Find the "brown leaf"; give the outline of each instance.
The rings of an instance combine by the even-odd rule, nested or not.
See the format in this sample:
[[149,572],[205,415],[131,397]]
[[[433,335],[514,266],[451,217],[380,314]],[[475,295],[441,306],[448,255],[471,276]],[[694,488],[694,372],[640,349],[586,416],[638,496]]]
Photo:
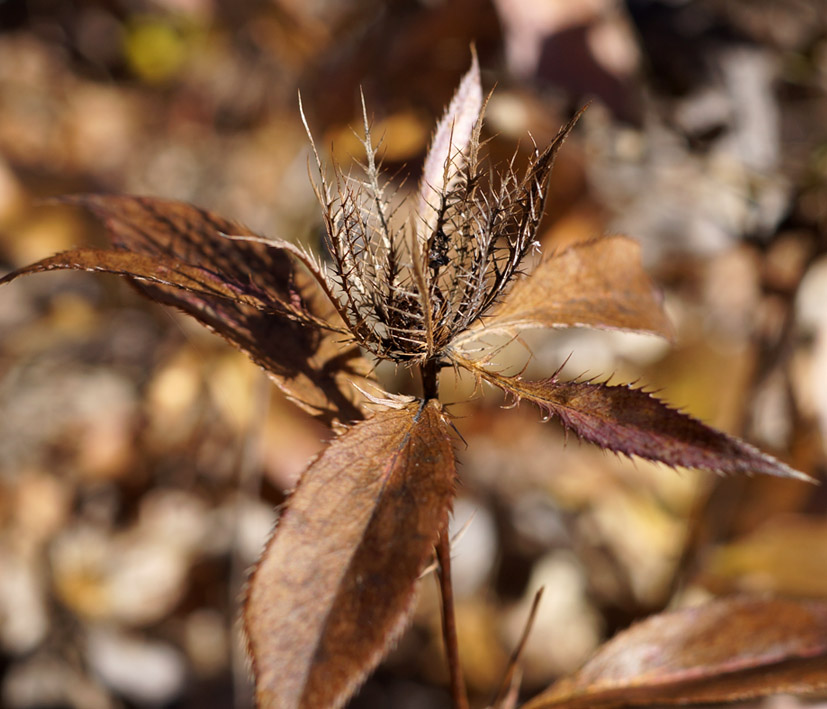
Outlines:
[[0,279],[0,284],[9,282],[23,275],[56,270],[84,270],[92,272],[102,272],[125,276],[157,285],[166,286],[187,291],[198,296],[226,298],[266,312],[279,313],[307,324],[315,324],[312,314],[286,302],[264,299],[240,284],[235,284],[221,275],[201,267],[195,267],[163,254],[150,256],[126,250],[108,250],[85,248],[62,252],[15,271]]
[[660,295],[641,266],[639,244],[626,236],[615,235],[575,244],[561,252],[546,257],[531,274],[518,282],[492,316],[455,340],[456,345],[492,333],[516,333],[527,328],[584,326],[645,332],[672,338],[673,330],[663,310]]
[[760,473],[814,482],[811,478],[740,440],[709,427],[690,416],[671,408],[647,392],[627,385],[611,385],[589,381],[558,381],[556,376],[535,382],[501,375],[454,354],[456,362],[510,394],[518,401],[524,399],[536,404],[549,418],[557,416],[565,429],[602,448],[675,466],[703,469],[723,473]]
[[471,140],[483,106],[483,100],[479,66],[476,53],[473,52],[471,67],[463,78],[452,100],[438,124],[423,165],[423,172],[419,188],[419,200],[418,213],[422,221],[422,232],[428,234],[433,229],[442,196],[447,190],[463,163],[463,155]]
[[455,484],[455,463],[449,427],[439,404],[433,400],[381,411],[336,439],[307,470],[288,504],[252,578],[245,610],[245,622],[255,671],[258,703],[263,708],[305,707],[315,709],[341,706],[400,634],[412,607],[416,580],[429,557],[438,535],[446,526]]
[[61,201],[85,207],[104,222],[115,251],[84,249],[60,254],[7,275],[0,284],[27,273],[60,268],[107,271],[135,278],[138,289],[153,300],[180,308],[235,345],[266,370],[280,388],[307,411],[327,421],[362,418],[357,404],[363,397],[351,384],[367,376],[370,368],[355,346],[345,348],[339,343],[343,336],[321,330],[312,324],[337,320],[333,306],[316,292],[311,277],[296,268],[286,250],[258,242],[230,239],[227,235],[255,236],[248,229],[197,207],[179,202],[148,197],[79,195]]
[[653,616],[623,632],[601,647],[579,672],[560,681],[525,705],[524,709],[666,705],[730,701],[785,692],[803,693],[827,687],[827,603],[820,601],[799,601],[759,598],[746,596],[716,600],[701,606]]

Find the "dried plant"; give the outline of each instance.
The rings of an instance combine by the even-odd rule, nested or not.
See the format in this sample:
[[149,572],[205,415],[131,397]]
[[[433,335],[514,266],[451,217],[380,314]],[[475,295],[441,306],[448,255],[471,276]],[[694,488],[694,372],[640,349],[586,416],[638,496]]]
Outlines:
[[[315,189],[323,210],[329,263],[287,242],[263,238],[208,212],[180,202],[129,196],[75,196],[62,201],[86,207],[106,223],[113,250],[78,249],[56,255],[5,276],[3,283],[28,273],[58,269],[105,271],[127,276],[148,297],[187,312],[250,355],[299,406],[342,431],[308,468],[283,510],[275,532],[250,579],[244,617],[261,707],[342,707],[402,631],[411,612],[417,580],[436,549],[454,704],[467,707],[457,655],[451,596],[448,521],[457,480],[451,418],[438,399],[438,371],[447,366],[465,369],[517,401],[527,400],[581,438],[615,452],[661,462],[728,473],[761,473],[806,480],[810,478],[751,446],[670,408],[640,388],[588,380],[562,381],[559,372],[537,382],[499,372],[484,337],[493,333],[515,336],[525,329],[585,326],[672,336],[657,293],[642,269],[637,244],[624,236],[605,236],[546,256],[528,277],[525,258],[534,251],[555,156],[577,121],[576,115],[545,149],[535,149],[526,168],[487,169],[481,155],[481,127],[485,104],[476,57],[433,136],[411,217],[382,173],[365,112],[365,164],[347,174],[335,165],[329,177],[313,144],[318,173]],[[661,622],[687,633],[726,614],[753,623],[749,649],[701,638],[684,655],[672,649],[670,673],[648,674],[615,659],[626,648],[640,656],[639,642],[654,642],[642,625],[626,643],[619,638],[579,676],[535,699],[529,706],[592,706],[679,699],[682,678],[716,677],[826,653],[825,641],[794,644],[776,653],[777,639],[766,620],[779,610],[770,603],[738,601]],[[764,683],[753,673],[734,689],[724,683],[690,695],[712,702],[825,682],[824,662],[804,678],[793,669]],[[424,387],[421,399],[379,392],[364,352],[419,370]],[[824,629],[825,608],[791,605],[793,637],[810,637],[812,627]],[[513,667],[495,705],[514,707]],[[691,674],[708,653],[716,657]]]
[[361,176],[346,175],[336,166],[333,185],[329,183],[314,143],[314,153],[319,171],[317,194],[324,213],[328,248],[332,258],[334,277],[328,278],[320,267],[313,270],[332,297],[357,342],[379,358],[420,365],[443,358],[456,338],[476,322],[495,304],[515,277],[527,255],[537,247],[536,232],[543,213],[548,179],[556,154],[578,117],[573,118],[543,152],[535,151],[522,177],[511,166],[490,175],[485,174],[479,153],[483,97],[476,64],[462,82],[447,113],[438,126],[424,168],[414,217],[400,220],[380,172],[364,106],[365,131],[363,143],[367,159]]

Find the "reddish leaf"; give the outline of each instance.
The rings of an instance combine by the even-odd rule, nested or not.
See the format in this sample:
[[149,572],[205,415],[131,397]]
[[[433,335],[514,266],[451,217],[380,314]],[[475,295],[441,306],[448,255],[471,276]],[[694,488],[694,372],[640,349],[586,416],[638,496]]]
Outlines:
[[341,706],[401,632],[412,607],[416,580],[429,557],[438,535],[446,526],[455,483],[455,464],[449,428],[439,404],[435,400],[408,404],[397,410],[383,410],[336,439],[307,470],[280,519],[276,531],[252,577],[244,615],[256,676],[257,697],[260,707],[285,709],[296,706],[317,709]]
[[628,237],[615,235],[577,244],[544,259],[531,275],[520,280],[492,316],[455,340],[455,345],[491,333],[502,332],[514,334],[527,328],[584,326],[645,332],[672,338],[672,328],[662,308],[661,298],[641,265],[639,244]]
[[0,285],[23,275],[56,270],[84,270],[94,272],[103,272],[126,276],[152,284],[183,290],[198,296],[226,298],[266,312],[277,313],[304,323],[316,325],[314,317],[302,308],[290,303],[262,297],[243,285],[235,283],[221,275],[201,267],[191,266],[177,259],[162,254],[149,256],[126,250],[104,250],[91,248],[65,251],[22,268],[0,279]]
[[478,60],[474,51],[470,69],[463,78],[451,102],[437,126],[423,166],[423,172],[420,184],[418,212],[423,224],[423,233],[428,234],[433,228],[442,197],[448,189],[463,163],[463,155],[470,143],[483,106],[483,99]]
[[0,284],[27,273],[60,268],[107,271],[140,279],[136,287],[150,298],[185,311],[241,349],[268,372],[280,388],[305,409],[327,421],[359,419],[362,415],[356,404],[362,397],[351,384],[369,373],[369,366],[356,347],[342,348],[339,336],[307,325],[335,317],[335,311],[327,300],[314,293],[310,276],[295,269],[290,257],[283,249],[256,242],[229,239],[226,235],[253,235],[246,228],[186,203],[145,197],[88,195],[67,198],[62,201],[86,207],[104,222],[115,251],[85,249],[59,254],[5,276]]
[[704,469],[722,473],[761,473],[813,482],[811,478],[740,440],[709,427],[688,415],[670,408],[651,394],[627,385],[610,385],[588,381],[561,382],[554,377],[538,381],[527,381],[519,377],[507,377],[485,369],[480,365],[455,355],[455,361],[510,394],[518,401],[523,399],[533,402],[550,417],[558,417],[563,426],[580,437],[605,449],[675,466]]
[[827,603],[820,601],[797,601],[748,597],[734,597],[714,601],[701,606],[653,616],[620,634],[600,648],[578,673],[560,681],[525,705],[524,709],[533,709],[659,705],[730,701],[784,692],[803,693],[827,687]]

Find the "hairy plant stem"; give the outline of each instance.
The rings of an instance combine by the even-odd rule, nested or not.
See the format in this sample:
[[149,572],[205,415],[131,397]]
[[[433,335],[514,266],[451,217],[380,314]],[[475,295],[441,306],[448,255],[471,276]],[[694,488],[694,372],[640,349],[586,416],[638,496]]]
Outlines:
[[441,364],[435,359],[430,359],[423,364],[420,369],[420,373],[422,381],[423,397],[426,401],[432,399],[438,398],[438,374]]
[[459,653],[452,584],[451,580],[450,539],[447,528],[440,534],[436,549],[437,559],[439,564],[438,575],[442,604],[442,622],[443,636],[449,669],[452,700],[455,709],[468,709],[468,702],[465,684],[459,657]]
[[[442,606],[442,627],[450,678],[451,692],[454,709],[468,709],[468,702],[465,684],[459,657],[459,653],[451,576],[450,538],[447,527],[440,533],[436,548],[438,567],[438,577]],[[424,401],[438,398],[438,374],[441,364],[437,359],[429,359],[420,368]]]

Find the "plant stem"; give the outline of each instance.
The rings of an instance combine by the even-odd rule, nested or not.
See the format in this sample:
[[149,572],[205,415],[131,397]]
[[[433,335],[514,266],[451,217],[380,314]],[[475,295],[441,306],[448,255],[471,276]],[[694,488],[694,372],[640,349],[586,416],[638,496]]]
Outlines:
[[425,400],[434,399],[438,398],[438,372],[440,368],[439,362],[435,359],[427,360],[422,366],[420,370],[423,390],[423,396]]
[[448,661],[452,699],[455,709],[468,709],[468,702],[464,679],[459,658],[458,643],[451,576],[450,545],[450,538],[446,527],[440,535],[436,547],[436,551],[439,568],[438,573],[442,605],[442,625],[446,654]]

